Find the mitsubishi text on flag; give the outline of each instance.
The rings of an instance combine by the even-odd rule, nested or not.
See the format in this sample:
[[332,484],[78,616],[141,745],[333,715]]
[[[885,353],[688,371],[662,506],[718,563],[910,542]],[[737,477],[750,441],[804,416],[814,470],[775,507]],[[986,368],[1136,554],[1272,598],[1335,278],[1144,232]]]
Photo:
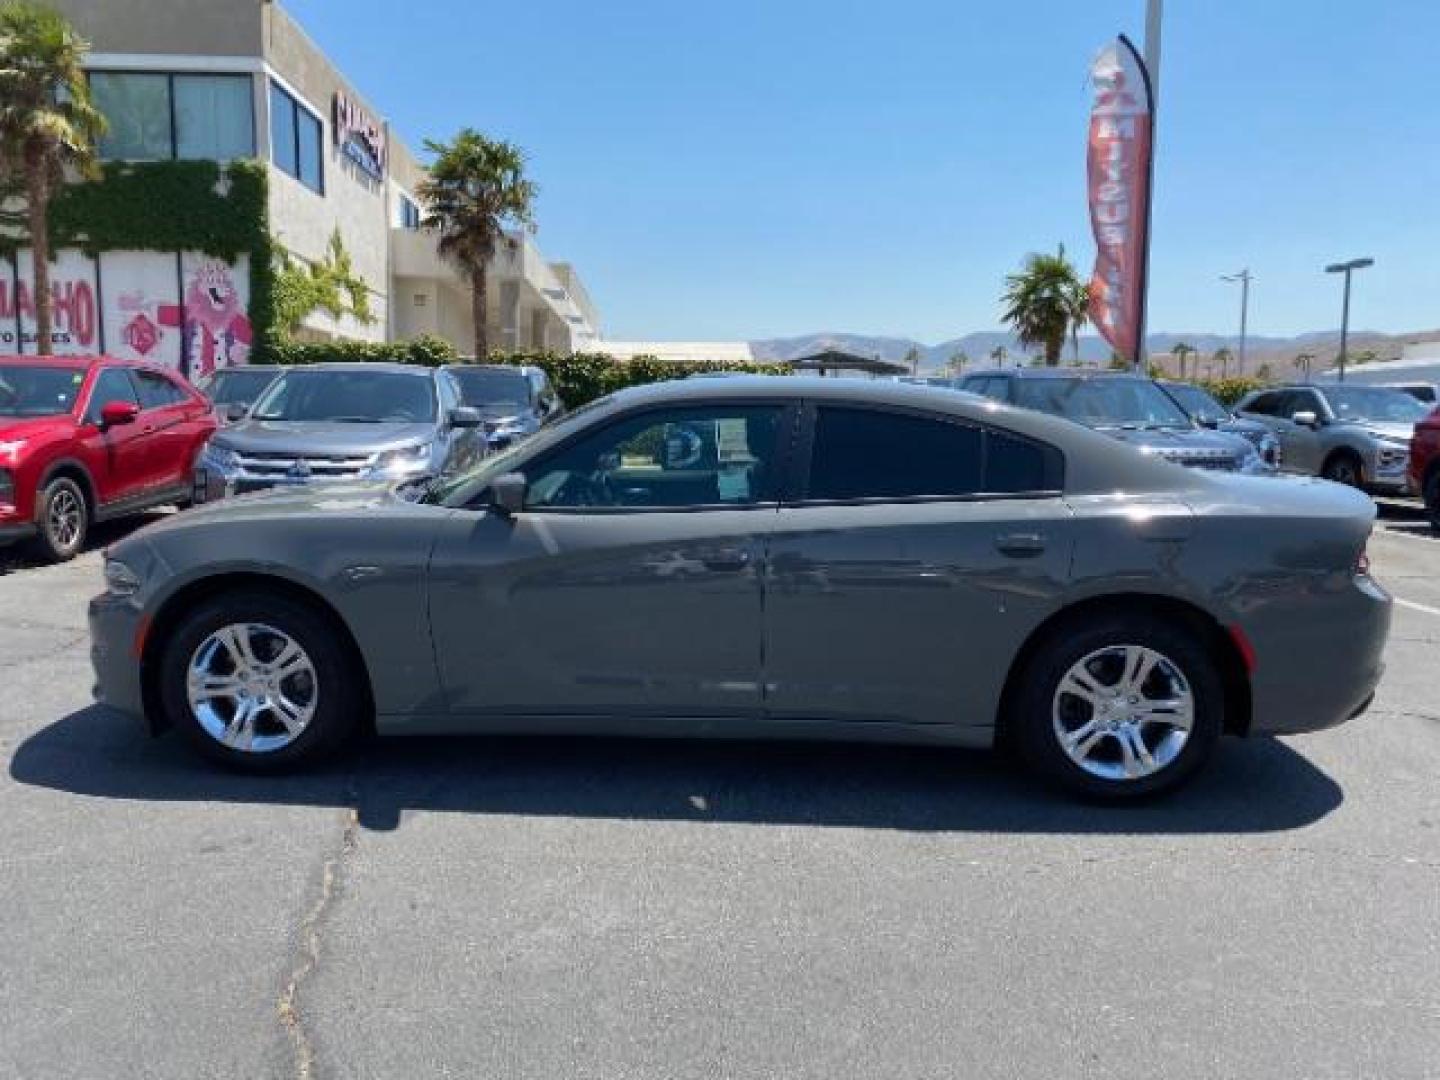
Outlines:
[[1090,319],[1118,355],[1131,362],[1137,361],[1143,302],[1152,140],[1152,99],[1142,59],[1124,36],[1104,48],[1090,69],[1094,92],[1088,139],[1088,192],[1090,213],[1097,254],[1090,289]]

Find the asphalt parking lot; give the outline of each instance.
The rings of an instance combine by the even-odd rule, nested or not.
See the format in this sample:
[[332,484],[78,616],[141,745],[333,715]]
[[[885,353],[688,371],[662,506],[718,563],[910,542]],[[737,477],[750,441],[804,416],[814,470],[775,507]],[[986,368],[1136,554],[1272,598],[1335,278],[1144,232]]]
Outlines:
[[1398,598],[1386,680],[1371,713],[1334,731],[1283,740],[1227,741],[1202,779],[1170,802],[1111,811],[1052,797],[989,755],[914,749],[478,739],[374,743],[321,775],[265,780],[224,775],[90,703],[83,602],[98,588],[99,554],[56,568],[0,562],[0,1011],[0,1076],[33,1077],[939,1077],[1424,1077],[1440,1072],[1440,545],[1412,510],[1390,507],[1370,550],[1376,575]]

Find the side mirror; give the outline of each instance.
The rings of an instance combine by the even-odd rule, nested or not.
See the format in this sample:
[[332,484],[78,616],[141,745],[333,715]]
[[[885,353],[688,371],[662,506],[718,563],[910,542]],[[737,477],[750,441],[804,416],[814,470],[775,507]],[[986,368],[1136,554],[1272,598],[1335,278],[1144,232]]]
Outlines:
[[248,414],[249,410],[248,406],[240,402],[231,402],[225,406],[224,412],[224,416],[227,421],[236,422],[243,420]]
[[527,481],[523,474],[516,472],[501,474],[493,480],[490,487],[491,505],[505,516],[512,517],[523,511],[527,490]]
[[133,402],[111,401],[102,406],[100,417],[100,427],[107,428],[133,423],[138,416],[139,410],[138,406]]
[[1316,413],[1308,410],[1294,412],[1291,418],[1294,423],[1300,426],[1311,428],[1315,428],[1319,426],[1319,419]]
[[448,416],[450,427],[458,429],[471,429],[481,427],[483,418],[477,409],[470,407],[462,406],[451,409]]

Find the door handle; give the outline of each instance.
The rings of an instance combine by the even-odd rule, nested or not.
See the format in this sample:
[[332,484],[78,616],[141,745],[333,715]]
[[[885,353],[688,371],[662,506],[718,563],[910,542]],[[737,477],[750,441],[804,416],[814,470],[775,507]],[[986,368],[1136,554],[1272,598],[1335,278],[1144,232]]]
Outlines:
[[1012,533],[1002,535],[996,538],[995,547],[1001,554],[1014,558],[1031,558],[1039,556],[1045,551],[1046,543],[1043,535],[1036,533]]
[[717,572],[740,572],[749,566],[751,559],[750,552],[743,550],[734,550],[713,553],[702,558],[703,565],[709,570]]

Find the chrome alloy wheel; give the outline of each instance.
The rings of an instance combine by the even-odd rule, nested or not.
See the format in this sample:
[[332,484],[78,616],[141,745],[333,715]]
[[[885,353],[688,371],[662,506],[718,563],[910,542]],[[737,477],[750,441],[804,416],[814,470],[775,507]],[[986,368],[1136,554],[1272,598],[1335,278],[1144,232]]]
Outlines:
[[81,532],[84,509],[77,495],[68,487],[62,486],[51,496],[47,510],[46,524],[50,537],[57,548],[67,551],[77,543]]
[[209,735],[224,746],[243,752],[260,754],[282,749],[302,734],[314,716],[318,699],[318,684],[314,664],[302,647],[287,634],[263,624],[237,623],[224,626],[207,636],[193,653],[187,671],[187,700],[194,717]]
[[1103,780],[1118,781],[1136,780],[1158,773],[1175,761],[1189,740],[1195,713],[1194,694],[1180,669],[1162,653],[1139,645],[1114,645],[1095,651],[1074,664],[1061,679],[1053,696],[1052,717],[1054,733],[1066,755],[1084,771]]

